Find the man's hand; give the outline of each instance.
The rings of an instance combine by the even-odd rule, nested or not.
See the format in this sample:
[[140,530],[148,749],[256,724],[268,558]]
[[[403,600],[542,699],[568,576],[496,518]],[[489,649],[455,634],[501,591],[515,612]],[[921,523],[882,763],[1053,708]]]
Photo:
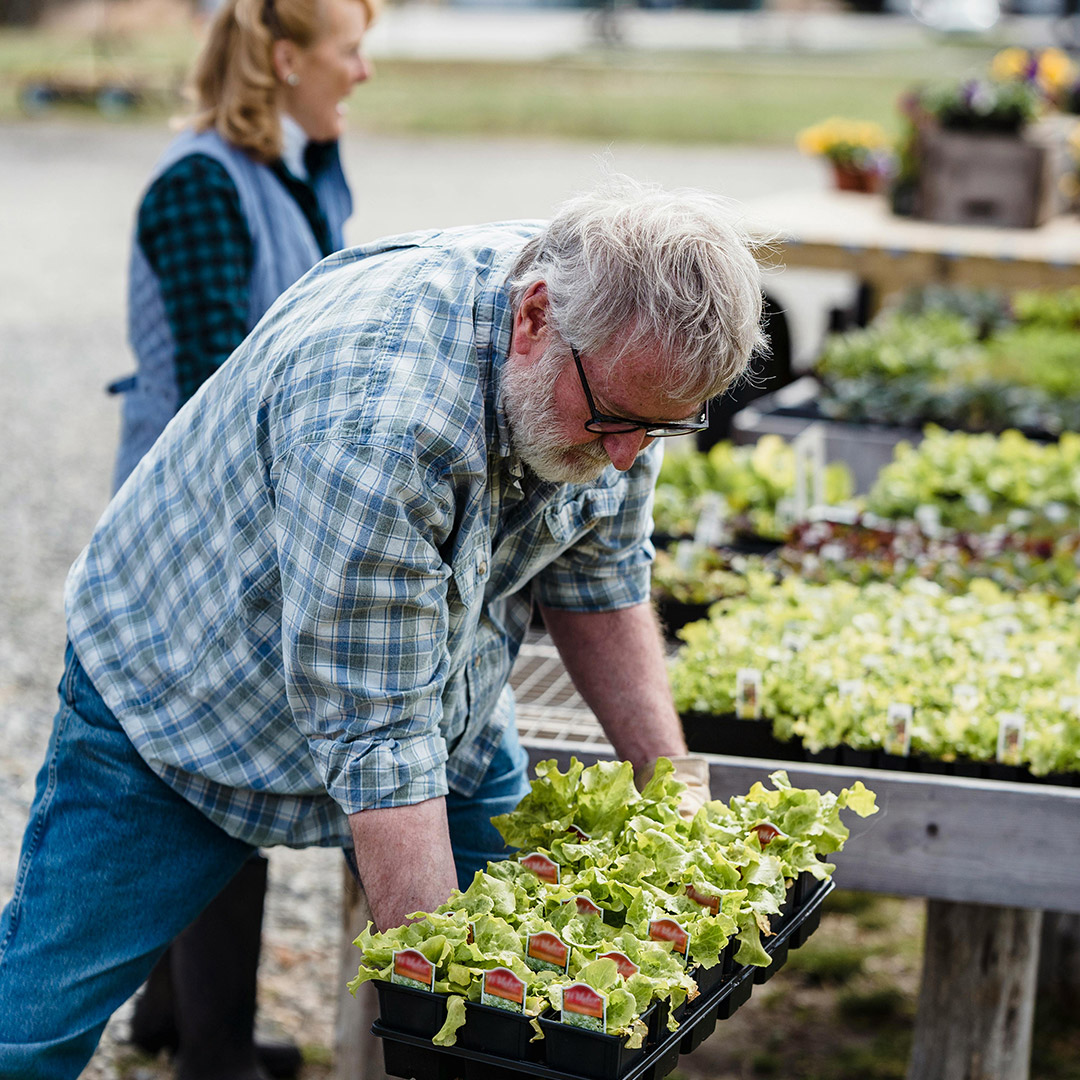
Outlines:
[[386,930],[404,923],[407,915],[419,911],[430,911],[444,902],[458,884],[449,835],[444,799],[440,797],[412,805],[364,811],[348,815],[362,885],[378,930]]
[[[703,805],[711,799],[709,762],[705,759],[692,754],[670,757],[675,769],[672,777],[687,786],[680,796],[680,814],[685,818],[692,818]],[[644,788],[654,774],[656,762],[653,762],[636,771],[635,780],[639,790]]]

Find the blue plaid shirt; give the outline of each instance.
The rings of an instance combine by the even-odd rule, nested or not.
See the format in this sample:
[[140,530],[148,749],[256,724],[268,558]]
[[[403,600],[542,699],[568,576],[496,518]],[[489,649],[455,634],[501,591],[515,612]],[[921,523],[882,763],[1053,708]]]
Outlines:
[[625,475],[609,467],[594,485],[542,483],[514,457],[500,398],[500,375],[512,334],[507,275],[535,223],[509,223],[394,237],[330,256],[281,297],[236,352],[177,415],[113,500],[68,576],[66,602],[69,636],[91,680],[155,773],[232,835],[256,845],[350,844],[346,813],[475,791],[514,711],[508,677],[528,623],[533,598],[555,608],[608,611],[648,600],[651,500],[660,451],[651,447]]

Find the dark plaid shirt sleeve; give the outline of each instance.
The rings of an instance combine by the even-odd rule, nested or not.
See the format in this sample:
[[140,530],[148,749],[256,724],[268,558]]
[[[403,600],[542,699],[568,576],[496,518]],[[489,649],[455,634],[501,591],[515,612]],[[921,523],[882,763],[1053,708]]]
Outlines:
[[181,406],[245,338],[249,301],[249,284],[253,261],[253,245],[235,186],[224,167],[206,155],[190,155],[169,168],[152,184],[139,208],[136,239],[159,281],[165,312],[176,345],[175,366]]

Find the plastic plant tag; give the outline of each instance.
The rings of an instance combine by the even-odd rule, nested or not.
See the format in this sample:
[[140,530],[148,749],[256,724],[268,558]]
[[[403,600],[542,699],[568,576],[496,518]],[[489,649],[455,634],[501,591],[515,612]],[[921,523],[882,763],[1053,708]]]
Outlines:
[[825,502],[825,428],[821,424],[813,423],[791,441],[791,446],[794,456],[795,489],[794,494],[794,511],[796,522],[808,520],[811,505],[821,507]]
[[737,718],[747,720],[755,719],[759,716],[762,687],[762,674],[760,670],[755,668],[743,668],[737,670],[736,677],[735,702],[735,711]]
[[548,856],[539,852],[533,852],[524,856],[519,860],[521,865],[533,872],[540,880],[556,885],[560,883],[560,866]]
[[726,500],[715,492],[705,493],[702,499],[702,506],[696,525],[694,535],[694,544],[699,548],[713,548],[721,546],[727,538],[727,531],[724,524],[728,511]]
[[688,573],[693,571],[699,550],[699,546],[695,541],[681,540],[675,546],[675,565],[681,572]]
[[435,979],[435,965],[416,949],[394,950],[391,978],[391,984],[422,990],[433,991]]
[[887,723],[883,746],[884,752],[897,756],[909,756],[911,737],[911,723],[913,716],[913,707],[909,704],[893,702],[888,706]]
[[[582,915],[592,915],[603,919],[604,914],[603,909],[598,906],[591,898],[583,895],[578,895],[572,898],[576,906],[577,912]],[[567,903],[572,902],[568,900]]]
[[941,532],[941,516],[939,507],[933,504],[923,504],[915,507],[914,517],[923,535],[931,539],[936,538]]
[[527,936],[525,962],[533,971],[555,971],[566,975],[569,963],[569,946],[557,935],[548,931],[542,931]]
[[958,684],[953,687],[953,702],[956,708],[969,713],[975,711],[979,704],[980,696],[977,688],[970,684]]
[[614,961],[621,976],[626,980],[640,971],[639,967],[628,958],[624,953],[617,951],[611,951],[599,955],[597,959],[610,959]]
[[1021,755],[1023,745],[1025,728],[1025,719],[1024,715],[1014,712],[999,713],[996,759],[999,763],[1014,766],[1020,765],[1022,760]]
[[691,900],[709,911],[712,915],[716,915],[720,910],[721,898],[716,895],[712,895],[700,892],[691,884],[688,884],[685,890],[686,896]]
[[504,967],[497,967],[484,972],[481,990],[481,1004],[491,1006],[512,1012],[523,1013],[525,1009],[526,983],[509,969]]
[[566,1024],[601,1033],[606,1032],[606,1014],[607,996],[584,983],[574,983],[563,988],[562,995],[561,1021]]
[[760,846],[764,848],[774,840],[783,835],[779,829],[769,822],[760,822],[752,827],[750,831],[756,834],[758,838]]
[[651,940],[671,943],[675,954],[681,956],[684,961],[688,961],[688,953],[690,942],[690,934],[675,920],[666,916],[649,921],[649,936]]

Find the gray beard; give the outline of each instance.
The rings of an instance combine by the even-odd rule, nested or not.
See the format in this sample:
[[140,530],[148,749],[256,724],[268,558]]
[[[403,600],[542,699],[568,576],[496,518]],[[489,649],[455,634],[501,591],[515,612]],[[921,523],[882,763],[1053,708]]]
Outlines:
[[542,480],[553,483],[592,483],[611,462],[600,440],[567,448],[554,433],[561,418],[554,402],[554,384],[565,363],[565,357],[558,346],[553,345],[546,350],[539,362],[528,367],[517,367],[509,360],[504,368],[502,377],[505,408],[509,422],[513,448],[525,464]]

